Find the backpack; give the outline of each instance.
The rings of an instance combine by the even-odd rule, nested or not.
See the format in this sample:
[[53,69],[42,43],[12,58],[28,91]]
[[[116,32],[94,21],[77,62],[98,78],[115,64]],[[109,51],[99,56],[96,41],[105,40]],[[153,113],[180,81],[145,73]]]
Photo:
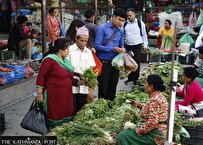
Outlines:
[[[139,19],[138,21],[138,26],[140,30],[140,35],[143,36],[142,33],[141,21]],[[124,34],[125,32],[125,28],[128,22],[126,21],[125,21],[123,26]]]

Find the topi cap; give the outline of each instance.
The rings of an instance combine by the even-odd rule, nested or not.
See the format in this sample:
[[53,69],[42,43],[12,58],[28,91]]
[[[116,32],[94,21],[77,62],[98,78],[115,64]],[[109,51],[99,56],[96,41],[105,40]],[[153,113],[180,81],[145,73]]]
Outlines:
[[79,36],[84,35],[89,37],[89,33],[88,29],[84,26],[83,26],[79,28],[78,27],[76,34],[76,36]]

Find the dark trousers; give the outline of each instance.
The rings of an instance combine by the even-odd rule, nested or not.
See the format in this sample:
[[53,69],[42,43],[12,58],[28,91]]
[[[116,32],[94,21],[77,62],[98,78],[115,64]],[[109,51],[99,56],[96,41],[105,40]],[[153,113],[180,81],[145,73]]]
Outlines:
[[135,72],[131,72],[128,76],[128,80],[131,81],[133,81],[134,85],[136,83],[139,78],[140,73],[140,69],[141,55],[142,44],[134,45],[129,45],[125,44],[126,51],[132,51],[134,54],[133,58],[136,62],[138,64],[138,68]]
[[119,71],[113,67],[112,68],[111,62],[103,61],[101,59],[102,64],[103,64],[102,68],[102,72],[100,76],[98,78],[99,86],[98,84],[99,89],[98,93],[98,97],[101,98],[107,99],[113,101],[115,97],[117,84],[118,84],[119,76]]
[[80,110],[87,102],[87,94],[73,94],[74,100],[74,114],[76,114],[79,110],[80,112]]

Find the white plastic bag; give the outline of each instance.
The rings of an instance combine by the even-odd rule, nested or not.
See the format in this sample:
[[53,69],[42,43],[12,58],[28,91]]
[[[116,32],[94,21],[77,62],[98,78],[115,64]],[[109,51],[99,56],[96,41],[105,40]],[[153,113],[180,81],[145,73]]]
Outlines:
[[124,55],[124,64],[126,72],[130,72],[128,73],[136,71],[138,69],[138,65],[133,58],[126,53]]
[[121,53],[119,54],[113,58],[112,62],[112,66],[119,70],[123,70],[124,68],[124,55],[125,54]]

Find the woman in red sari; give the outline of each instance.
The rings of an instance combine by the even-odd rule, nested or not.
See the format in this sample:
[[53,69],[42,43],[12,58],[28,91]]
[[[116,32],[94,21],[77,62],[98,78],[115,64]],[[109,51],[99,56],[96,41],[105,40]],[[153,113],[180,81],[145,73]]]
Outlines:
[[73,84],[74,86],[78,85],[78,84],[83,81],[79,81],[73,78],[74,74],[73,72],[75,68],[72,65],[65,57],[68,55],[69,51],[69,43],[66,39],[62,38],[60,38],[55,41],[54,46],[53,48],[49,50],[48,54],[42,61],[38,76],[36,86],[37,84],[37,101],[40,102],[44,102],[43,105],[44,103],[43,109],[47,112],[48,118],[48,123],[49,129],[51,129],[65,122],[67,122],[71,120],[73,116],[73,101],[72,88]]

